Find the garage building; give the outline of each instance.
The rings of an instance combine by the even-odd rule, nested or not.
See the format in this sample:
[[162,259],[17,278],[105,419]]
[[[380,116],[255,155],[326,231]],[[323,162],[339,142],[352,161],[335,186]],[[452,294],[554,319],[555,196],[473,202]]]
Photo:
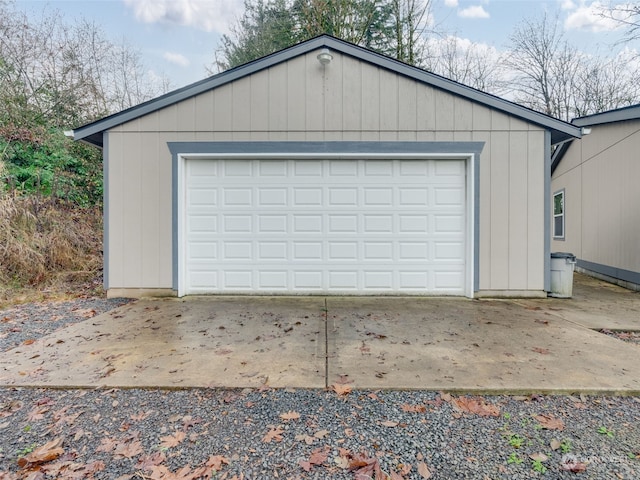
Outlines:
[[104,283],[109,296],[216,294],[305,294],[509,296],[547,296],[551,229],[550,163],[552,145],[580,136],[580,128],[329,36],[322,36],[206,79],[74,130],[74,138],[103,148],[105,191]]

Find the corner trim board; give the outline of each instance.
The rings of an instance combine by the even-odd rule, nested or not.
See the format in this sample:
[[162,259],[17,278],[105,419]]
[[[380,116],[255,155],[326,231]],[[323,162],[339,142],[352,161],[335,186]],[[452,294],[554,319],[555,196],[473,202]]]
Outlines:
[[544,212],[544,283],[543,287],[546,292],[551,291],[551,233],[551,221],[552,219],[551,210],[551,134],[548,130],[545,130],[544,137],[544,200],[543,204]]
[[105,291],[108,291],[109,285],[109,259],[110,255],[109,242],[109,236],[110,199],[109,190],[110,186],[109,171],[109,132],[103,132],[103,147],[102,151],[103,161],[103,287]]

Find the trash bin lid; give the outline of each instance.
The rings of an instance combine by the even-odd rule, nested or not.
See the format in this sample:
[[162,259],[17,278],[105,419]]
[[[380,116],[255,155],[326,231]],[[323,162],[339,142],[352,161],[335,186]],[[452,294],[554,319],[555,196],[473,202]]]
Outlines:
[[551,258],[564,258],[574,260],[576,259],[575,255],[571,253],[563,252],[552,252],[551,254]]

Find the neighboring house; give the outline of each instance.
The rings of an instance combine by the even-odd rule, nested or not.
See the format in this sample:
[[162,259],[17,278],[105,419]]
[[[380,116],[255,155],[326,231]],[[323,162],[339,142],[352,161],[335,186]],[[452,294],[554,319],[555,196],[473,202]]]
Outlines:
[[552,166],[552,177],[553,215],[552,250],[574,253],[577,258],[577,268],[582,271],[636,290],[640,290],[640,104],[575,119],[572,123],[588,133],[579,141],[567,141],[554,154]]
[[489,296],[547,296],[550,271],[550,170],[552,145],[580,135],[580,128],[328,36],[321,36],[76,129],[73,137],[103,148],[105,180],[105,286],[109,296],[174,295],[209,293],[317,294],[387,294]]

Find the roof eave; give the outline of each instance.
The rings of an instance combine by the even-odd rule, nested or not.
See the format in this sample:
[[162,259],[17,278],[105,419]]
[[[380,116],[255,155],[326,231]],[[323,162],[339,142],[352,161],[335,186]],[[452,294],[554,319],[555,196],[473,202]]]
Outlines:
[[629,120],[640,120],[640,104],[633,105],[582,117],[577,118],[572,121],[572,124],[580,127],[600,125],[601,124],[612,123]]

